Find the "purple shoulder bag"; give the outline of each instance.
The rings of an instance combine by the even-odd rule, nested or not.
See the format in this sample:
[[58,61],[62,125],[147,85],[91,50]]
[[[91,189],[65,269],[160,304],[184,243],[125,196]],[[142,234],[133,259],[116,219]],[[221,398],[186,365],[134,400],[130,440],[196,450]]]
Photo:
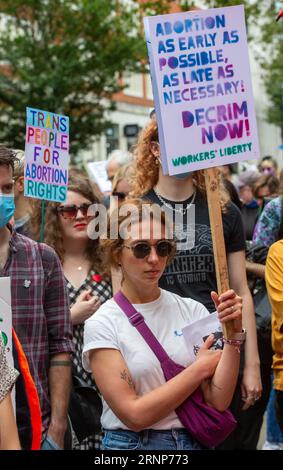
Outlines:
[[[236,426],[236,421],[231,412],[227,410],[220,412],[206,404],[201,388],[199,387],[175,410],[179,419],[192,436],[204,446],[208,448],[215,447],[223,442]],[[172,378],[185,369],[183,366],[176,363],[171,359],[146,324],[143,317],[133,306],[121,292],[120,290],[113,298],[126,315],[133,326],[139,331],[160,362],[166,381]]]

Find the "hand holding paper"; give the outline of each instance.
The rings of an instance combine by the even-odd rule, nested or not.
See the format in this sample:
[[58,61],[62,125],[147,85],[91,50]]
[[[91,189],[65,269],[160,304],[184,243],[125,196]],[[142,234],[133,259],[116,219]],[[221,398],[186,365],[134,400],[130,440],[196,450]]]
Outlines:
[[210,348],[217,349],[221,350],[223,346],[222,339],[223,334],[221,325],[218,318],[217,312],[211,314],[204,318],[186,326],[182,330],[185,342],[188,349],[190,363],[194,362],[199,351],[204,347],[204,349]]
[[207,373],[207,378],[209,378],[213,375],[221,357],[222,352],[221,349],[217,349],[213,348],[214,343],[215,339],[213,333],[206,338],[204,342],[200,347],[197,353],[196,358],[197,361],[203,361],[206,367]]

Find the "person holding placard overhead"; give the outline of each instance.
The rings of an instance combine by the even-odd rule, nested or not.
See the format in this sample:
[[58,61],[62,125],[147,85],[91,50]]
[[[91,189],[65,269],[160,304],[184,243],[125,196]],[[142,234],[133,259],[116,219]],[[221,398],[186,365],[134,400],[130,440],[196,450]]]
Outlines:
[[[190,297],[204,304],[211,313],[215,308],[209,293],[217,288],[210,224],[203,170],[174,176],[167,176],[163,174],[161,163],[157,123],[153,118],[148,125],[142,130],[135,152],[135,172],[136,176],[133,183],[132,195],[142,197],[164,207],[176,222],[176,236],[180,247],[173,262],[166,269],[159,282],[160,287],[175,293],[183,297]],[[243,299],[243,324],[247,331],[247,340],[245,350],[245,361],[231,408],[239,422],[245,410],[254,405],[261,395],[262,389],[260,375],[259,358],[256,337],[256,330],[252,298],[247,285],[245,263],[245,241],[240,211],[229,200],[229,196],[220,182],[220,199],[228,266],[230,287],[236,291]],[[227,445],[231,448],[245,448],[244,440],[240,426],[228,438]],[[195,224],[193,228],[187,221],[187,216],[192,205],[195,205]]]

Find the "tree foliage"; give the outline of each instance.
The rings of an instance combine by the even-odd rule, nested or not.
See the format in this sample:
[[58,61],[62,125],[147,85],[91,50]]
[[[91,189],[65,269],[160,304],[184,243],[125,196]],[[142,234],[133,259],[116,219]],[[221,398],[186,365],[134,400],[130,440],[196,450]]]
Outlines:
[[[115,108],[111,96],[122,89],[120,75],[126,72],[137,72],[145,70],[147,53],[142,27],[142,17],[148,14],[158,14],[168,12],[172,4],[170,0],[6,0],[0,0],[0,141],[17,148],[23,148],[25,136],[25,107],[30,106],[68,115],[71,119],[71,152],[74,156],[79,150],[88,148],[96,136],[101,134],[110,124],[105,117]],[[282,68],[282,40],[281,50],[277,40],[270,63],[265,65],[265,81],[272,105],[269,118],[274,123],[282,122],[282,102],[280,103]],[[244,4],[248,24],[256,23],[260,17],[263,22],[263,37],[268,34],[269,22],[276,35],[282,26],[275,22],[270,7],[262,20],[263,4],[275,6],[273,0],[265,0],[261,2],[254,0],[205,0],[205,7],[215,7]],[[176,1],[183,10],[189,10],[195,2],[184,0]],[[270,35],[268,40],[273,41],[275,36]]]
[[264,21],[262,26],[261,47],[258,53],[258,59],[261,64],[266,92],[270,103],[267,109],[267,121],[281,128],[281,136],[283,142],[283,21],[276,22],[275,19],[279,11],[283,6],[282,2],[270,0],[265,2],[265,9],[263,13]]
[[95,136],[100,134],[109,124],[105,118],[105,112],[113,109],[112,95],[122,89],[120,77],[123,72],[141,71],[146,55],[146,49],[140,21],[141,17],[149,11],[163,12],[167,2],[148,1],[141,5],[137,2],[125,2],[113,0],[0,0],[0,141],[17,148],[23,148],[25,131],[25,108],[28,106],[68,115],[71,119],[71,153],[76,154],[78,150],[87,148]]
[[[261,11],[261,3],[257,0],[204,0],[205,7],[210,8],[216,8],[232,6],[239,5],[244,5],[245,9],[245,13],[248,25],[257,22],[259,16]],[[184,0],[177,0],[183,10],[186,11],[193,7],[198,5],[198,1]]]

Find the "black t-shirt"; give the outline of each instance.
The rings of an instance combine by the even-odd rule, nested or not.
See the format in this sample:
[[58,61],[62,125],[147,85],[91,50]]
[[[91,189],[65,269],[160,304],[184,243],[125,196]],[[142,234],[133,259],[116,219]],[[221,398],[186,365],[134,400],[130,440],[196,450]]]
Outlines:
[[[190,297],[204,304],[210,312],[215,311],[214,304],[209,293],[213,290],[217,291],[217,284],[214,263],[212,239],[211,234],[207,201],[197,192],[194,202],[195,206],[195,240],[193,248],[184,250],[182,245],[177,251],[175,258],[166,269],[159,283],[160,287],[184,297]],[[245,240],[243,227],[240,210],[233,203],[229,203],[226,211],[222,216],[226,249],[226,253],[237,252],[245,249]],[[152,190],[142,198],[149,200],[162,206],[162,203],[153,190]],[[181,204],[185,207],[191,202],[192,198],[181,202],[175,203],[163,198],[170,205]],[[191,230],[187,229],[185,213],[182,230],[183,234]]]
[[256,208],[248,208],[247,206],[243,205],[241,212],[244,229],[245,235],[246,240],[250,240],[249,241],[253,239],[253,234],[256,223],[260,212],[258,207]]

